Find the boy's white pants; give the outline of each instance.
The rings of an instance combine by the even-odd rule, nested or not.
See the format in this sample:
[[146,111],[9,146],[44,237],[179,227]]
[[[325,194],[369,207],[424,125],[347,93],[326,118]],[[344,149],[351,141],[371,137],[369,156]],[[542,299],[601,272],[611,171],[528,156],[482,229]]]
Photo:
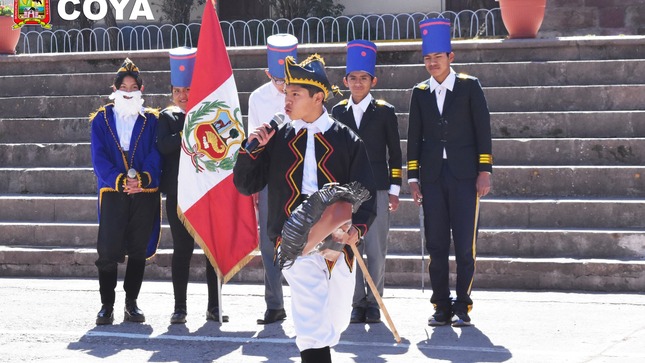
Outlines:
[[296,343],[300,351],[336,345],[339,341],[341,333],[348,327],[352,309],[352,302],[356,278],[354,270],[350,271],[345,259],[345,254],[341,255],[331,271],[331,276],[325,259],[319,254],[308,256],[298,257],[291,267],[283,270],[283,274],[291,289],[291,310],[296,333]]

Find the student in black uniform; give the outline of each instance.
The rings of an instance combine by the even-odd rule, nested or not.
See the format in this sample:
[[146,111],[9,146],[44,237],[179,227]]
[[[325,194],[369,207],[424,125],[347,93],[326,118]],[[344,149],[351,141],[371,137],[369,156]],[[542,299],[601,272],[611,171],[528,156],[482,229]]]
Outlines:
[[[437,326],[451,324],[455,326],[469,326],[471,320],[469,315],[473,302],[470,295],[474,278],[479,198],[485,196],[490,190],[492,166],[492,151],[490,115],[481,85],[476,78],[455,72],[450,65],[454,58],[450,42],[450,21],[446,19],[427,19],[420,23],[423,40],[423,52],[425,66],[431,77],[415,86],[411,97],[408,136],[408,181],[412,196],[417,203],[423,206],[426,247],[430,256],[429,274],[433,292],[431,299],[435,311],[428,325]],[[449,283],[449,255],[452,231],[457,268],[456,299],[452,301]]]
[[[354,40],[347,44],[346,76],[342,80],[351,93],[351,97],[338,103],[332,110],[332,116],[355,131],[365,143],[377,186],[376,199],[377,216],[363,243],[358,246],[359,251],[367,256],[366,262],[370,276],[373,280],[379,294],[383,295],[385,276],[385,265],[388,235],[390,226],[390,211],[397,211],[401,183],[402,157],[397,117],[393,106],[382,100],[375,100],[369,91],[376,85],[375,69],[377,48],[373,42],[362,40]],[[380,312],[377,300],[365,280],[362,272],[359,268],[356,273],[357,278],[352,307],[351,323],[380,323]]]
[[[181,147],[181,134],[183,130],[186,113],[186,106],[188,99],[196,54],[196,48],[175,48],[170,51],[171,79],[171,92],[174,105],[161,111],[157,136],[157,146],[163,157],[163,165],[160,191],[166,194],[166,209],[173,239],[172,279],[175,303],[174,311],[169,321],[173,324],[182,324],[186,322],[187,310],[187,286],[189,278],[190,263],[195,246],[195,241],[179,219],[177,212],[177,197],[179,162]],[[208,305],[206,313],[206,320],[219,321],[219,310],[218,281],[217,275],[212,265],[206,257],[206,275],[208,290]],[[222,320],[227,323],[228,317],[223,315]]]

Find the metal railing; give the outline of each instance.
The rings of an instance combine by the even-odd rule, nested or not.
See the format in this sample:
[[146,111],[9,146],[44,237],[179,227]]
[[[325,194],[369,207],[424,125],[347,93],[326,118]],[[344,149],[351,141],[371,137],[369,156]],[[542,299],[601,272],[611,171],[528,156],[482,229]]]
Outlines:
[[[501,19],[499,8],[494,9],[464,10],[457,13],[453,11],[424,13],[376,14],[317,18],[273,19],[238,21],[220,21],[226,46],[248,46],[265,45],[267,36],[278,33],[290,33],[296,36],[301,44],[314,43],[347,42],[354,39],[383,40],[396,40],[419,39],[420,35],[418,25],[420,21],[433,17],[443,17],[452,20],[452,38],[500,37],[506,34]],[[53,53],[132,50],[167,49],[179,46],[197,46],[201,23],[182,24],[144,25],[102,28],[39,30],[23,31],[18,47],[18,53]]]

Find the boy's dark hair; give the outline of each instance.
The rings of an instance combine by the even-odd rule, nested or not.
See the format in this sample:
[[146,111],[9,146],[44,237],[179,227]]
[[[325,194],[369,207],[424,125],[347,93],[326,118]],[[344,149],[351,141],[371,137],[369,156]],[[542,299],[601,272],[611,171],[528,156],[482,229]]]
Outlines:
[[317,93],[323,93],[323,104],[324,102],[324,90],[323,90],[320,88],[312,85],[304,84],[300,84],[298,85],[304,88],[308,91],[310,97],[312,97]]
[[[374,80],[373,79],[376,77],[372,75],[368,73],[368,74],[370,77],[370,82]],[[349,75],[349,73],[345,75],[344,78],[346,81],[347,79],[347,78]]]
[[113,83],[114,87],[118,90],[123,82],[123,80],[126,76],[130,76],[134,78],[139,88],[141,88],[143,84],[143,79],[141,76],[135,77],[134,75],[127,73],[125,73],[120,75],[115,78]]

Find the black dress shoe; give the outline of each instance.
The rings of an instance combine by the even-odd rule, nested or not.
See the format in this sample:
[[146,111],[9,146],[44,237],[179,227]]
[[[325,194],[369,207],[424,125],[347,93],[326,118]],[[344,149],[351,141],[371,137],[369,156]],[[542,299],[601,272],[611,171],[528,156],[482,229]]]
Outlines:
[[126,299],[124,311],[124,321],[127,321],[140,323],[145,322],[145,316],[142,310],[139,309],[137,305],[136,299]]
[[257,319],[257,324],[264,325],[269,324],[286,319],[287,315],[284,309],[268,309],[265,311],[264,318],[262,319]]
[[350,323],[364,323],[366,320],[366,309],[361,307],[354,307],[352,310],[350,319]]
[[103,305],[101,309],[97,315],[96,321],[96,325],[109,325],[113,324],[114,318],[113,310],[113,306]]
[[186,323],[186,319],[187,313],[185,309],[175,309],[175,310],[170,319],[170,323],[173,324],[184,324]]
[[[207,320],[211,320],[217,322],[219,322],[219,308],[215,308],[207,310],[206,314],[206,318]],[[228,322],[230,318],[226,315],[222,315],[222,322]]]
[[368,307],[365,311],[365,322],[368,323],[380,323],[381,321],[380,311],[379,308],[373,307]]
[[428,325],[431,326],[442,326],[450,324],[453,315],[451,310],[449,309],[437,309],[433,315],[428,319]]
[[455,319],[452,320],[452,324],[450,324],[454,327],[467,327],[472,325],[471,320],[467,312],[463,311],[455,311]]

